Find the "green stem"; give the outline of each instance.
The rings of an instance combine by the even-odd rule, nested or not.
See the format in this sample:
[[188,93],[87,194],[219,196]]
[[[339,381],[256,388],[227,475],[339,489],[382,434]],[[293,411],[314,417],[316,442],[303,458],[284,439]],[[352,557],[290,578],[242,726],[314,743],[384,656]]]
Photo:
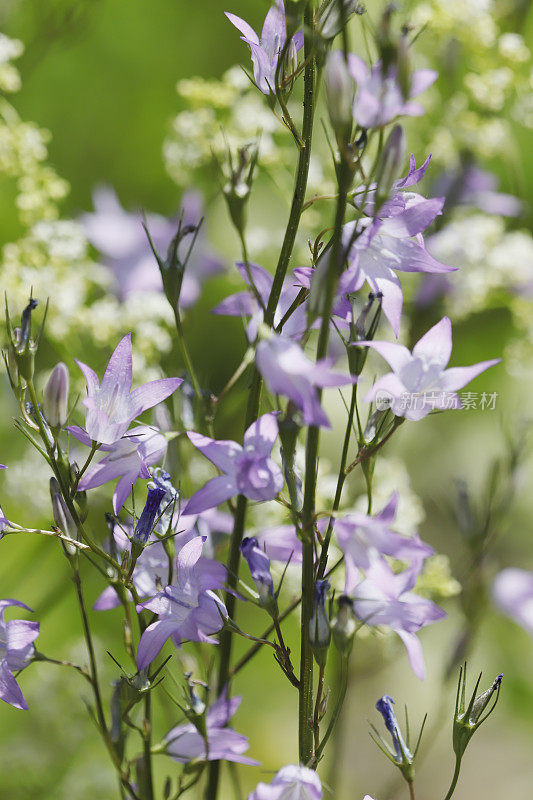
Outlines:
[[175,305],[173,309],[175,321],[181,353],[185,363],[186,368],[189,374],[194,391],[199,403],[201,402],[202,398],[201,388],[193,366],[192,360],[185,340],[181,319],[179,308]]
[[408,784],[410,795],[410,800],[416,800],[414,785],[413,781],[409,781]]
[[444,800],[450,800],[454,793],[458,780],[460,772],[461,766],[461,758],[456,758],[455,768],[451,784],[447,794]]
[[96,707],[97,716],[100,728],[103,734],[107,735],[107,726],[100,692],[97,666],[92,638],[83,593],[80,575],[78,569],[73,566],[73,580],[76,590],[77,597],[81,615],[85,641],[89,657],[91,681]]
[[348,667],[348,657],[343,656],[341,663],[341,684],[335,707],[327,729],[322,740],[316,750],[315,755],[316,764],[320,758],[329,739],[334,730],[340,715],[344,702],[348,685],[348,676],[349,672]]

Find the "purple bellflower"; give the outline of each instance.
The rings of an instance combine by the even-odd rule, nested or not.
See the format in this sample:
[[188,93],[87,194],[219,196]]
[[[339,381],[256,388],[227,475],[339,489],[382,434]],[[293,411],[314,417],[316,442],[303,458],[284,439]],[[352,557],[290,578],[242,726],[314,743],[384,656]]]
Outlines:
[[446,616],[445,612],[429,600],[411,591],[414,587],[423,563],[423,559],[417,559],[403,572],[395,574],[384,561],[371,567],[367,572],[366,577],[361,580],[358,571],[352,568],[348,560],[346,567],[346,581],[345,594],[352,598],[352,606],[355,616],[366,624],[373,626],[387,626],[398,634],[406,648],[412,670],[422,681],[425,676],[425,664],[421,645],[416,634],[422,627],[438,621]]
[[486,213],[512,217],[519,216],[523,207],[521,202],[516,196],[496,191],[497,183],[495,176],[471,162],[466,161],[455,170],[447,171],[440,176],[432,187],[432,193],[436,195],[442,195],[446,197],[445,207],[446,211],[455,206],[460,205],[475,206]]
[[500,358],[484,361],[468,367],[454,367],[446,370],[452,351],[452,331],[449,317],[444,317],[425,334],[414,347],[412,353],[404,346],[398,343],[379,341],[369,341],[357,343],[374,349],[389,363],[393,371],[380,378],[366,395],[365,400],[369,402],[374,400],[383,407],[389,406],[396,416],[402,416],[410,420],[419,420],[435,409],[461,408],[461,402],[456,392],[488,368],[500,362]]
[[374,516],[368,516],[359,512],[353,512],[334,521],[334,529],[339,545],[347,560],[351,560],[354,566],[360,569],[367,570],[374,564],[382,560],[382,555],[390,556],[403,561],[410,561],[415,558],[425,558],[434,553],[433,549],[424,543],[417,537],[408,537],[398,534],[391,529],[396,515],[398,500],[398,494],[394,493],[382,511]]
[[420,116],[424,114],[424,108],[412,99],[426,90],[434,83],[438,75],[435,71],[426,69],[414,71],[411,77],[409,96],[405,98],[399,83],[396,69],[394,65],[390,66],[384,75],[381,62],[376,63],[370,69],[362,59],[354,54],[349,54],[348,67],[357,85],[357,90],[353,108],[354,119],[359,126],[365,129],[370,128],[381,128],[401,116]]
[[225,760],[255,766],[260,763],[244,755],[249,747],[248,739],[231,728],[226,727],[229,720],[236,712],[240,704],[242,698],[236,697],[228,699],[225,691],[208,710],[206,716],[207,754],[205,739],[199,732],[193,723],[185,723],[174,728],[165,736],[166,751],[173,759],[182,764],[186,764],[194,760]]
[[[260,38],[246,21],[232,13],[225,12],[228,19],[242,34],[241,38],[250,48],[255,82],[260,91],[267,95],[276,93],[276,73],[278,66],[279,56],[285,45],[287,37],[284,0],[276,0],[267,13]],[[292,47],[297,53],[303,45],[303,34],[300,32],[295,34],[289,48],[289,54]]]
[[[389,205],[388,216],[384,219],[363,218],[359,223],[351,222],[344,225],[343,240],[349,250],[348,255],[349,268],[341,277],[339,288],[340,293],[358,292],[366,281],[374,293],[382,292],[382,309],[397,337],[399,332],[403,300],[402,287],[395,271],[423,273],[445,273],[455,271],[455,267],[446,266],[433,258],[425,248],[421,234],[441,212],[444,200],[440,198],[427,200],[412,192],[409,199],[402,198],[404,209],[393,215],[394,207]],[[355,237],[356,227],[360,233]]]
[[320,779],[315,771],[303,766],[295,765],[287,765],[280,769],[269,784],[261,782],[252,793],[248,796],[247,800],[321,800],[323,795]]
[[[263,311],[257,299],[252,291],[242,291],[229,296],[213,309],[213,314],[242,317],[251,317],[247,327],[247,337],[249,341],[255,341],[259,324],[263,321]],[[273,281],[272,275],[260,265],[253,263],[249,264],[249,274],[244,264],[238,262],[237,266],[246,284],[250,285],[250,276],[265,309],[268,303]],[[288,278],[284,281],[273,322],[274,327],[278,326],[295,300],[301,288],[294,279]],[[300,337],[307,328],[307,318],[305,305],[301,304],[292,314],[283,326],[284,334],[289,337]]]
[[156,657],[169,637],[177,647],[185,640],[218,643],[210,636],[222,628],[227,612],[223,603],[212,589],[221,589],[221,574],[225,573],[222,566],[206,559],[201,562],[204,537],[195,537],[179,550],[176,562],[176,582],[157,594],[154,598],[139,604],[139,611],[145,608],[157,614],[159,619],[148,626],[142,635],[137,652],[137,665],[139,670],[146,668]]
[[258,540],[254,537],[245,537],[242,541],[240,548],[243,556],[247,562],[253,580],[259,595],[259,601],[261,605],[266,606],[272,603],[274,595],[273,580],[270,571],[270,560],[266,553],[259,547]]
[[33,643],[39,634],[39,623],[25,620],[18,620],[5,621],[4,613],[7,608],[13,606],[19,607],[31,612],[30,608],[22,602],[12,599],[0,600],[0,699],[18,709],[27,711],[28,707],[21,690],[14,676],[29,664],[34,652],[34,647]]
[[[111,445],[102,445],[99,449],[108,453],[97,463],[90,466],[80,480],[78,487],[81,492],[98,487],[116,478],[120,478],[113,493],[113,510],[116,515],[124,504],[138,478],[147,479],[151,477],[148,467],[164,460],[167,448],[167,438],[151,426],[138,426],[128,430],[123,438]],[[73,437],[89,446],[93,443],[84,430],[75,425],[68,428]]]
[[337,387],[355,382],[353,378],[331,370],[331,362],[328,358],[314,363],[307,358],[298,344],[282,336],[273,335],[259,342],[256,352],[256,364],[271,392],[287,396],[302,412],[305,424],[330,427],[329,419],[321,407],[316,388]]
[[109,361],[101,385],[95,372],[81,361],[76,361],[86,379],[88,396],[83,402],[86,408],[85,432],[92,441],[110,445],[121,439],[134,419],[146,410],[151,408],[164,400],[174,392],[183,382],[180,378],[166,378],[149,382],[132,391],[132,353],[131,334],[127,334],[118,344]]
[[533,637],[533,572],[518,568],[506,568],[497,575],[492,585],[492,596],[497,607],[512,619]]
[[[107,187],[100,187],[93,194],[94,213],[82,215],[82,221],[89,241],[105,258],[116,279],[119,297],[124,300],[133,293],[162,291],[161,275],[144,231],[140,214],[130,214],[122,208],[114,191]],[[206,279],[223,271],[223,264],[206,246],[200,234],[197,239],[183,278],[180,296],[180,306],[186,309],[195,303]],[[176,222],[155,214],[148,214],[146,222],[156,249],[165,253],[176,231]],[[199,194],[190,192],[182,197],[183,226],[197,225],[202,216],[202,203]]]
[[278,561],[284,563],[299,564],[302,560],[302,542],[298,537],[294,526],[286,524],[264,529],[256,533],[255,537],[259,546],[265,553],[271,561]]
[[216,506],[237,494],[241,494],[252,500],[261,501],[274,499],[282,489],[284,481],[281,470],[269,456],[278,433],[276,417],[275,413],[266,413],[250,426],[244,435],[243,447],[232,440],[214,440],[195,432],[186,433],[192,444],[221,471],[225,474],[212,479],[190,499],[183,512],[188,515],[195,514]]

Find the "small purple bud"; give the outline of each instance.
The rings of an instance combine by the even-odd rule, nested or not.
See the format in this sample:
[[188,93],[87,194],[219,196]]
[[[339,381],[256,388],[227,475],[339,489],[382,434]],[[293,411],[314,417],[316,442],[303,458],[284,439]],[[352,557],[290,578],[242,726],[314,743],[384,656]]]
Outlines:
[[399,762],[403,762],[404,756],[408,759],[412,757],[403,740],[395,714],[393,707],[394,701],[390,695],[385,695],[376,702],[376,708],[382,715],[387,729],[391,735],[394,749],[396,757]]
[[314,603],[314,610],[309,625],[310,644],[316,661],[319,666],[324,667],[326,663],[331,637],[331,631],[329,619],[325,605],[327,594],[331,584],[326,580],[317,580],[315,584]]
[[67,367],[63,362],[59,362],[54,368],[48,380],[44,390],[43,399],[43,410],[46,419],[51,428],[61,427],[66,423],[68,412],[69,382],[69,372]]
[[145,545],[152,531],[156,517],[159,511],[160,505],[162,500],[165,495],[165,490],[161,488],[150,488],[144,508],[138,521],[133,536],[133,542],[141,545]]
[[355,82],[348,70],[344,55],[341,51],[336,51],[328,55],[325,71],[325,82],[327,106],[332,126],[336,131],[344,131],[351,126],[353,115],[352,109],[355,90]]
[[245,537],[241,544],[241,552],[248,564],[251,575],[259,595],[259,603],[269,611],[277,606],[274,596],[273,585],[273,581],[270,571],[270,560],[264,551],[259,546],[257,538],[253,537]]

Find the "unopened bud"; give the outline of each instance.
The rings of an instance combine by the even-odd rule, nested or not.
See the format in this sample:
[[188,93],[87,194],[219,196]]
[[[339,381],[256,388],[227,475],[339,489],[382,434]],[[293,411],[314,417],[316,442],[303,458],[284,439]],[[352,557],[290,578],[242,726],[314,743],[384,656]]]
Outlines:
[[327,106],[331,124],[336,132],[345,132],[349,135],[353,117],[353,104],[355,88],[355,82],[348,69],[344,55],[340,50],[328,54],[325,71],[325,82]]
[[43,399],[43,410],[46,419],[51,428],[56,428],[65,425],[67,419],[68,413],[69,381],[69,372],[67,367],[63,362],[59,362],[54,368],[48,380],[44,390]]
[[376,214],[384,203],[388,198],[394,183],[400,176],[405,161],[406,153],[406,144],[405,135],[403,129],[400,125],[396,125],[389,135],[384,147],[377,167],[376,180],[375,209]]
[[328,4],[322,4],[317,28],[320,34],[324,39],[329,40],[337,36],[349,19],[355,13],[363,13],[364,10],[358,0],[342,0],[342,6],[340,0],[329,0]]
[[327,660],[327,655],[331,639],[331,631],[330,624],[325,605],[326,597],[331,584],[326,580],[317,580],[315,585],[314,606],[313,614],[310,620],[309,629],[310,644],[313,651],[314,658],[319,666],[324,667]]
[[466,663],[460,670],[459,682],[458,686],[453,728],[453,745],[457,758],[461,759],[468,744],[475,732],[493,711],[498,701],[503,675],[499,674],[489,688],[478,696],[476,694],[481,678],[481,674],[479,677],[467,708],[465,699],[466,689]]
[[352,611],[352,603],[349,597],[342,595],[338,600],[338,607],[337,616],[331,621],[331,629],[334,645],[343,657],[347,657],[351,651],[353,646],[353,642],[357,627]]

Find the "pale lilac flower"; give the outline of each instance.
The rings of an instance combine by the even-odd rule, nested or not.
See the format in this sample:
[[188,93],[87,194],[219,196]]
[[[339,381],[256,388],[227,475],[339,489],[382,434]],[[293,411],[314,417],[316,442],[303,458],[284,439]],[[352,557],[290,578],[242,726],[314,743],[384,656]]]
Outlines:
[[384,75],[381,62],[374,64],[370,70],[367,64],[360,57],[350,53],[348,60],[348,67],[357,85],[357,90],[353,108],[354,119],[359,126],[365,129],[383,127],[400,116],[420,116],[424,114],[424,108],[412,99],[426,90],[434,83],[438,75],[435,71],[427,69],[417,70],[412,73],[408,99],[406,99],[399,84],[396,67],[392,64]]
[[380,378],[366,395],[365,400],[369,402],[374,400],[383,405],[389,405],[395,415],[411,420],[419,420],[435,409],[462,408],[457,391],[491,366],[499,363],[501,359],[495,359],[484,361],[468,367],[454,367],[446,370],[452,351],[452,331],[449,317],[444,317],[423,336],[414,347],[412,353],[402,344],[382,341],[362,342],[356,344],[374,349],[389,363],[393,371]]
[[278,561],[284,563],[299,564],[302,560],[302,542],[298,537],[294,526],[286,524],[263,529],[256,533],[255,537],[259,545],[264,551],[271,561]]
[[328,358],[315,363],[308,359],[298,344],[282,336],[273,335],[259,342],[256,352],[256,365],[271,392],[288,397],[302,411],[304,424],[330,427],[329,421],[321,406],[316,388],[337,387],[355,382],[353,378],[333,371],[331,362]]
[[232,440],[214,440],[195,432],[186,433],[192,444],[224,474],[212,479],[190,499],[184,510],[185,515],[195,514],[216,506],[237,494],[241,494],[252,500],[261,501],[274,499],[282,489],[284,481],[281,470],[269,456],[278,433],[278,428],[275,413],[266,413],[250,426],[244,435],[243,447]]
[[270,571],[270,560],[266,553],[259,547],[258,540],[254,537],[245,537],[242,541],[240,548],[243,556],[247,562],[250,572],[258,593],[261,604],[266,605],[272,601],[274,595],[273,580]]
[[497,607],[533,636],[533,572],[518,568],[506,568],[497,575],[492,585],[492,596]]
[[518,198],[512,195],[496,191],[497,185],[497,178],[489,172],[480,168],[476,164],[467,161],[461,164],[457,169],[444,172],[437,180],[432,188],[434,195],[444,195],[446,199],[445,207],[446,211],[455,206],[460,205],[475,206],[486,213],[512,217],[519,216],[522,210],[522,203]]
[[[267,95],[276,93],[276,73],[278,65],[279,56],[285,44],[287,36],[286,28],[285,9],[283,0],[276,0],[275,4],[271,6],[266,16],[260,38],[246,21],[232,13],[226,12],[225,13],[230,22],[243,34],[241,39],[248,44],[250,48],[255,81],[260,91]],[[291,45],[296,53],[303,47],[303,35],[300,31],[293,38]]]
[[0,600],[0,699],[20,710],[27,710],[28,707],[21,690],[17,683],[13,673],[18,673],[29,664],[34,652],[34,647],[33,643],[39,634],[39,623],[23,620],[18,620],[5,621],[4,616],[5,609],[12,606],[23,608],[31,612],[30,608],[22,602],[12,599]]
[[[213,314],[242,317],[251,317],[246,330],[248,341],[255,341],[259,325],[263,320],[263,310],[253,292],[249,290],[236,293],[227,297],[213,309]],[[273,281],[272,275],[260,265],[253,263],[248,264],[250,274],[243,263],[238,263],[237,266],[245,283],[250,287],[250,276],[265,308],[267,307]],[[293,278],[288,278],[284,281],[272,325],[276,328],[280,323],[298,295],[301,287]],[[283,331],[286,336],[293,337],[301,336],[307,328],[307,317],[305,304],[301,304],[291,315],[283,326]]]
[[[418,536],[414,537],[407,537],[397,533],[392,529],[398,505],[398,494],[394,493],[382,511],[372,517],[360,512],[354,512],[333,520],[334,530],[338,543],[347,560],[351,560],[354,566],[366,571],[374,564],[382,559],[383,554],[404,561],[409,561],[419,558],[423,559],[433,554],[434,550],[429,546],[421,541]],[[326,527],[328,520],[324,519],[321,524]]]
[[[101,187],[94,192],[93,199],[95,213],[82,215],[82,219],[89,241],[105,258],[116,279],[119,296],[123,299],[133,293],[162,291],[161,275],[143,227],[141,214],[130,214],[122,208],[114,191],[106,187]],[[197,238],[183,278],[179,303],[182,308],[188,308],[195,303],[206,279],[224,271],[223,263],[208,248],[200,234]],[[147,214],[146,223],[157,251],[165,252],[176,232],[177,222],[155,214]],[[202,203],[199,194],[190,192],[182,197],[183,226],[197,225],[202,218]]]
[[[167,438],[154,427],[142,425],[131,428],[122,438],[110,445],[102,445],[99,449],[108,453],[97,463],[90,466],[80,480],[78,487],[80,491],[93,489],[117,478],[119,479],[113,494],[113,510],[116,515],[124,504],[138,478],[147,479],[151,477],[148,467],[164,460],[167,448]],[[92,443],[90,437],[79,426],[72,426],[68,429],[74,437],[89,447]]]
[[365,218],[357,222],[346,223],[343,230],[343,242],[348,251],[349,269],[341,275],[339,293],[350,293],[358,291],[366,281],[373,292],[382,294],[382,309],[397,337],[399,332],[403,301],[402,287],[395,271],[425,273],[445,273],[455,271],[455,267],[444,265],[432,257],[425,247],[421,234],[442,210],[443,198],[427,200],[412,192],[408,201],[401,212],[382,219]]
[[244,755],[249,747],[248,739],[231,728],[226,727],[229,720],[236,713],[242,698],[238,697],[228,699],[226,690],[208,710],[206,716],[207,754],[205,739],[193,724],[188,722],[172,729],[165,738],[166,752],[179,763],[186,764],[193,760],[224,760],[256,766],[260,763]]
[[269,784],[261,782],[252,793],[248,796],[247,800],[322,800],[322,788],[320,779],[315,771],[303,766],[295,765],[287,765],[280,769]]
[[425,664],[421,645],[416,634],[422,627],[438,621],[446,616],[445,612],[429,600],[412,591],[422,567],[423,559],[418,559],[402,572],[395,574],[384,561],[372,565],[363,580],[357,570],[350,565],[350,559],[346,565],[346,581],[345,594],[352,598],[352,606],[355,616],[366,624],[373,626],[387,626],[397,633],[405,645],[413,672],[422,680],[425,676]]
[[137,416],[161,402],[173,393],[184,382],[179,378],[166,378],[149,382],[132,391],[132,353],[131,334],[127,334],[118,344],[109,361],[101,385],[95,372],[83,362],[75,360],[86,378],[88,396],[83,402],[87,410],[86,414],[85,431],[90,439],[101,444],[114,444],[125,434],[130,424]]
[[223,628],[223,621],[227,614],[224,604],[212,589],[221,589],[221,575],[225,572],[221,565],[206,559],[202,562],[203,537],[195,537],[179,551],[176,561],[176,580],[174,584],[167,586],[153,598],[140,604],[138,610],[147,609],[158,615],[159,619],[147,627],[140,640],[137,652],[137,664],[139,671],[149,665],[157,656],[167,640],[171,638],[175,646],[180,646],[183,640],[218,643],[211,635]]

